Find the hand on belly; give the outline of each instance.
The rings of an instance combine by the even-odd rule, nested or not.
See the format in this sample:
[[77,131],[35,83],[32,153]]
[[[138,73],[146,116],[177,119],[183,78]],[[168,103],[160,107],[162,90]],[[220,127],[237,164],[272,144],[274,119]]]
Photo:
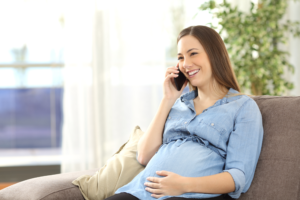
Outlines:
[[146,179],[150,182],[145,182],[144,186],[146,186],[145,190],[153,194],[150,195],[157,198],[159,198],[167,195],[171,196],[175,196],[180,195],[184,193],[186,193],[185,188],[186,188],[186,184],[185,177],[179,175],[175,173],[166,171],[156,171],[157,175],[162,176],[161,178],[157,177],[149,177]]

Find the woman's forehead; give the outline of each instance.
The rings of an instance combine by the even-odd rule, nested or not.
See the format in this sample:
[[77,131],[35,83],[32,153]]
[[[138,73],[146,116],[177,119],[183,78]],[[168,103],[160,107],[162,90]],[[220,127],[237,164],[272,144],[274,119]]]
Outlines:
[[179,53],[183,54],[187,52],[190,49],[194,48],[199,50],[203,49],[203,48],[200,42],[194,37],[190,35],[189,35],[182,37],[179,41],[177,46],[178,52]]

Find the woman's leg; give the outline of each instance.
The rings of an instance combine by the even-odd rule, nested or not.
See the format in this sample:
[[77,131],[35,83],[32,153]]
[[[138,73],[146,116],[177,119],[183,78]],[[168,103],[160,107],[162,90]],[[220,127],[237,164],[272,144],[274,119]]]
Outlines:
[[139,200],[139,199],[132,195],[128,193],[122,192],[123,193],[114,194],[114,195],[107,198],[104,200]]
[[[210,198],[200,199],[202,200],[225,200],[228,199],[226,200],[234,199],[232,198],[227,194],[222,194],[221,196]],[[167,200],[199,200],[199,199],[189,198],[175,197],[171,197],[166,199]]]
[[[139,200],[139,199],[132,195],[128,193],[122,192],[109,197],[104,200]],[[234,199],[229,196],[230,195],[224,194],[222,195],[217,197],[202,199],[201,200],[223,200],[228,199],[226,200]],[[174,197],[171,197],[166,199],[167,200],[199,200],[199,199],[190,198]]]

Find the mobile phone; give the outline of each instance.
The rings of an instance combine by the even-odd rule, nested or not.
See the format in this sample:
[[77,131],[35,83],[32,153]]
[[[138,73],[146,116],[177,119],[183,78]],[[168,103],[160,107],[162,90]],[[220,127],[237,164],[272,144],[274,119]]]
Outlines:
[[179,67],[178,66],[179,73],[178,77],[175,77],[174,80],[177,90],[180,91],[186,80],[186,78],[184,74],[180,71]]

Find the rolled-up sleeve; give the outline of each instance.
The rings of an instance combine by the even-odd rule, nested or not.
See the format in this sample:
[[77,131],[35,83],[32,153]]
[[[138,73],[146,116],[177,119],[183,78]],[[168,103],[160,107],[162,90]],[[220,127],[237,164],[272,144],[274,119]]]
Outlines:
[[243,191],[244,194],[249,188],[253,179],[258,160],[261,150],[263,138],[263,131],[262,116],[258,106],[253,99],[248,99],[240,108],[236,115],[235,119],[235,123],[232,131],[229,137],[226,156],[225,167],[223,171],[230,173],[234,181],[236,190],[227,194],[233,198],[238,199]]
[[141,164],[138,160],[138,151],[136,151],[136,159],[138,163],[145,167],[147,167],[145,165]]

